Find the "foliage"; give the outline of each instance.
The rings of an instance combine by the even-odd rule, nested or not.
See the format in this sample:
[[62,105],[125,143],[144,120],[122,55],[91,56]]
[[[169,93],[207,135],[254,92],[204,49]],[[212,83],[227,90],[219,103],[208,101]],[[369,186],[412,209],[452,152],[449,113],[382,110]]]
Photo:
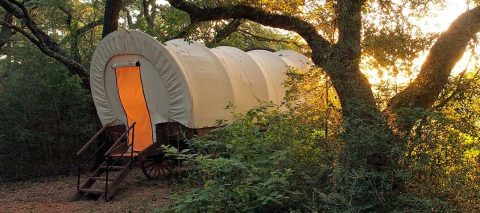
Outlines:
[[[291,71],[287,82],[291,87],[288,93],[289,109],[266,105],[251,110],[245,114],[236,114],[234,121],[214,131],[204,138],[197,138],[190,142],[196,153],[189,158],[195,164],[186,185],[174,198],[176,202],[166,211],[171,212],[189,212],[193,210],[200,212],[317,212],[367,212],[373,210],[374,200],[381,201],[380,205],[385,211],[412,212],[424,212],[428,211],[441,212],[457,210],[461,212],[472,212],[479,208],[479,165],[478,120],[479,114],[477,89],[469,87],[464,94],[467,98],[459,102],[453,101],[444,110],[433,113],[424,112],[426,120],[417,128],[418,132],[412,132],[407,144],[403,147],[380,144],[369,132],[382,130],[362,128],[362,124],[358,122],[355,128],[363,134],[346,135],[339,121],[338,102],[334,96],[330,97],[330,113],[328,118],[331,129],[327,136],[325,130],[325,89],[321,70],[312,70],[305,73]],[[368,157],[385,151],[399,162],[384,162],[379,158],[377,164],[391,167],[390,173],[378,172],[364,162]],[[353,141],[345,137],[354,137],[359,142],[350,147],[358,150],[347,150],[344,141]],[[383,188],[372,188],[369,180],[382,180]],[[403,193],[398,195],[391,194],[396,186],[404,188]],[[344,167],[349,164],[354,164],[355,170],[346,171]],[[390,185],[399,182],[406,185]]]
[[[434,198],[448,203],[452,208],[467,212],[473,212],[480,209],[480,169],[480,127],[479,123],[480,115],[480,92],[478,75],[459,76],[452,82],[456,82],[457,86],[451,86],[443,93],[456,94],[451,101],[435,111],[423,112],[425,118],[418,122],[408,141],[402,162],[411,174],[407,186],[409,190],[423,198]],[[457,87],[467,83],[471,84],[467,87]]]
[[[421,118],[406,138],[392,137],[393,131],[380,123],[387,123],[379,117],[361,114],[364,105],[353,102],[347,110],[356,116],[343,119],[338,98],[332,88],[324,86],[331,83],[322,71],[317,69],[306,73],[290,72],[286,83],[291,87],[285,106],[263,106],[236,116],[236,120],[215,131],[209,137],[196,139],[190,143],[199,155],[182,152],[168,148],[170,152],[194,163],[191,188],[196,188],[186,194],[179,194],[176,203],[168,210],[172,212],[193,211],[300,211],[352,212],[367,211],[459,211],[472,212],[479,209],[479,118],[478,77],[468,75],[469,87],[447,87],[435,107],[428,111],[414,110]],[[64,173],[72,162],[73,151],[90,136],[95,125],[91,99],[78,85],[78,79],[66,74],[65,69],[33,50],[21,33],[16,33],[0,55],[0,119],[0,178],[17,178]],[[412,68],[415,59],[431,45],[437,35],[424,32],[415,20],[430,15],[439,6],[445,5],[446,0],[414,0],[410,1],[368,0],[362,10],[361,47],[362,53],[360,69],[365,73],[374,72],[395,78],[395,83],[381,81],[372,86],[380,110],[386,108],[387,101],[398,92],[396,76],[414,77],[418,70]],[[293,49],[307,54],[311,51],[298,35],[277,30],[244,20],[238,29],[223,40],[213,44],[208,44],[230,20],[190,23],[188,15],[167,5],[156,5],[157,15],[151,25],[143,13],[143,1],[126,1],[121,13],[121,27],[145,31],[162,42],[183,34],[188,39],[197,40],[210,46],[231,45],[245,50],[261,48],[270,49]],[[102,16],[104,1],[99,0],[83,1],[33,0],[24,2],[36,23],[72,57],[81,64],[87,65],[101,34],[99,27],[94,27],[81,34],[75,34]],[[200,0],[194,2],[202,7],[228,6],[238,4],[247,4],[275,14],[293,15],[313,24],[322,36],[333,44],[339,37],[338,1],[236,0]],[[353,76],[342,75],[336,80],[349,81]],[[23,19],[15,19],[16,26],[24,27]],[[324,63],[340,67],[344,65],[328,61]],[[455,86],[463,79],[449,83]],[[4,16],[4,10],[0,8],[0,16]],[[347,73],[345,69],[333,73]]]
[[0,117],[2,121],[0,125],[0,179],[15,179],[58,174],[68,172],[74,161],[74,154],[93,132],[96,125],[93,115],[92,102],[87,92],[80,87],[78,77],[70,76],[62,66],[43,56],[36,49],[26,48],[16,49],[17,53],[7,64],[7,60],[0,61],[0,73],[1,77],[0,86]]
[[273,135],[265,134],[259,126],[255,125],[256,122],[266,122],[265,114],[267,107],[262,107],[250,111],[247,115],[239,117],[237,121],[227,125],[223,128],[216,130],[207,138],[197,139],[192,142],[193,147],[201,154],[194,158],[195,166],[198,171],[196,175],[196,180],[202,182],[203,188],[194,189],[191,193],[181,198],[175,207],[169,210],[173,212],[184,212],[193,210],[199,212],[218,212],[227,210],[244,212],[261,211],[271,208],[280,208],[287,198],[285,192],[289,184],[288,180],[292,171],[282,165],[287,158],[287,153],[272,142],[274,141]]
[[258,24],[253,22],[245,21],[239,28],[239,30],[231,35],[227,38],[217,44],[217,46],[233,46],[246,51],[256,49],[270,49],[275,51],[288,49],[297,51],[302,52],[306,51],[302,41],[300,37],[291,33],[285,34],[280,33],[273,29],[266,28]]
[[[232,212],[259,211],[332,211],[354,209],[348,202],[348,198],[338,192],[333,174],[338,167],[337,163],[342,145],[338,139],[339,129],[338,114],[333,106],[339,102],[332,96],[330,120],[329,124],[332,129],[327,137],[325,126],[326,111],[324,105],[317,105],[323,101],[325,89],[314,79],[323,73],[319,69],[304,73],[290,71],[291,82],[297,82],[296,86],[289,91],[289,99],[298,101],[290,105],[289,110],[285,111],[286,106],[276,107],[268,105],[253,109],[245,114],[236,114],[236,120],[215,131],[205,138],[198,138],[192,141],[192,145],[199,154],[192,159],[196,164],[192,182],[202,186],[176,198],[177,202],[168,210],[172,212],[183,212],[193,209],[200,211],[219,212],[228,211]],[[306,92],[300,88],[311,88],[307,93],[298,96],[298,91]],[[305,97],[301,102],[296,97]]]

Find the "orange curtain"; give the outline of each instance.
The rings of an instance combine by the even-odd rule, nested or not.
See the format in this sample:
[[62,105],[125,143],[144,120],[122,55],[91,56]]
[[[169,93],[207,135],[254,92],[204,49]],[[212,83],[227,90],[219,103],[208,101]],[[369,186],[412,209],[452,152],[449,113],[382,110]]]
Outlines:
[[[127,117],[128,126],[129,126],[136,122],[134,136],[134,144],[133,151],[141,151],[143,150],[153,143],[153,134],[150,116],[143,90],[140,68],[139,66],[132,66],[130,67],[119,67],[115,69],[118,92],[121,102]],[[132,142],[132,132],[129,133],[129,141]]]

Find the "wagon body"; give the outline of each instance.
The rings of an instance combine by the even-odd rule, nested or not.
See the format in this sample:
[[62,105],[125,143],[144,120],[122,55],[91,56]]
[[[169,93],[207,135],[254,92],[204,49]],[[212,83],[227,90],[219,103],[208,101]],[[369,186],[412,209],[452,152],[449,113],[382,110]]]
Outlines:
[[232,118],[231,109],[226,109],[226,105],[233,105],[236,112],[243,112],[266,100],[280,105],[286,90],[282,83],[285,79],[285,73],[289,68],[306,69],[311,65],[309,59],[301,54],[290,50],[275,52],[257,50],[246,52],[236,48],[224,46],[210,49],[199,43],[179,39],[168,41],[163,45],[154,38],[142,32],[130,30],[121,30],[110,34],[102,40],[94,52],[90,70],[90,79],[92,96],[102,125],[129,126],[136,121],[134,152],[141,152],[155,144],[168,144],[168,137],[175,134],[175,127],[194,134],[215,127],[218,120],[228,120]]
[[[78,158],[77,179],[77,189],[71,200],[77,200],[83,197],[94,196],[98,199],[102,198],[107,201],[112,197],[133,166],[139,161],[143,172],[149,178],[164,177],[175,166],[180,165],[180,160],[165,154],[162,145],[171,145],[180,150],[186,147],[186,139],[203,134],[216,127],[218,120],[228,120],[232,118],[231,109],[226,109],[228,105],[234,106],[235,112],[244,112],[263,102],[281,103],[285,93],[283,82],[288,68],[307,69],[311,64],[308,58],[299,53],[292,51],[271,52],[263,50],[256,50],[247,52],[231,47],[220,47],[209,49],[197,42],[192,42],[179,39],[169,41],[163,44],[145,33],[129,30],[120,30],[110,34],[101,41],[94,52],[90,69],[90,86],[97,113],[103,126],[76,154]],[[96,155],[98,164],[90,175],[82,183],[81,178],[82,171]],[[82,158],[92,146],[100,135],[106,136],[89,157]]]

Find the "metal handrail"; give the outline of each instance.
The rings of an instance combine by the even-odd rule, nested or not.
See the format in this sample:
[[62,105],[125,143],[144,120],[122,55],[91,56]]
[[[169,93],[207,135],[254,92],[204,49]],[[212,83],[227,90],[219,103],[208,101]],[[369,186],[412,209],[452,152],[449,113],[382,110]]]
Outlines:
[[98,136],[114,123],[119,120],[117,119],[107,124],[100,129],[76,154],[78,159],[77,176],[77,192],[80,188],[81,169],[96,156],[99,151],[106,145],[106,143],[102,143],[99,148],[98,146],[97,148],[93,154],[89,156],[87,160],[82,163],[80,157],[86,149],[92,145],[94,141],[98,138]]
[[[127,134],[130,130],[130,129],[134,128],[134,127],[136,123],[135,121],[117,140],[105,154],[106,155],[112,154],[111,153],[114,149],[115,148],[117,147],[119,143]],[[132,140],[133,142],[133,138],[132,136]]]
[[118,120],[115,120],[111,122],[104,126],[98,131],[97,132],[81,149],[75,154],[78,156],[80,156],[87,148],[93,144],[93,143],[102,132],[112,124]]
[[[129,166],[131,167],[133,164],[134,142],[134,138],[135,126],[136,122],[134,122],[117,140],[112,146],[106,153],[105,155],[107,160],[107,166],[105,174],[106,179],[105,182],[105,187],[104,200],[108,202],[108,193],[109,173],[110,169],[127,153],[129,149],[131,149]],[[130,132],[131,129],[132,131],[132,140],[131,142],[115,161],[111,163],[108,162],[111,158],[111,152],[117,147],[119,142]]]
[[[120,158],[124,156],[131,148],[130,162],[130,166],[132,166],[134,161],[133,151],[134,145],[134,134],[136,122],[135,122],[124,131],[115,142],[109,149],[105,154],[107,166],[106,164],[106,172],[105,191],[104,198],[107,202],[108,194],[109,170],[118,162]],[[120,142],[127,136],[131,129],[132,131],[132,139],[131,143],[127,146],[126,150],[118,157],[121,157],[117,159],[113,162],[110,162],[111,156],[112,151],[119,147]],[[82,163],[80,159],[79,161],[77,177],[77,191],[80,190],[80,186],[81,170],[88,162],[90,162],[107,143],[103,143],[103,144],[96,148],[95,152],[85,161]],[[100,134],[105,131],[105,129],[115,122],[116,120],[109,123],[103,127],[83,146],[76,154],[79,159],[81,154],[89,147],[90,147]],[[128,137],[127,140],[128,142]]]

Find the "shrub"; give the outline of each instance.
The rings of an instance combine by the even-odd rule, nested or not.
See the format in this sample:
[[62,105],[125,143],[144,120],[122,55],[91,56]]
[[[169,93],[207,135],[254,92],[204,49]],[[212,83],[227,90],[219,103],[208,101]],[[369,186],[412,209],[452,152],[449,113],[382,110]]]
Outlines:
[[[339,125],[341,119],[339,115],[335,97],[331,97],[331,108],[327,111],[321,99],[326,97],[319,83],[319,70],[307,74],[291,73],[290,83],[294,84],[288,98],[292,101],[300,101],[293,104],[286,104],[290,108],[285,112],[279,112],[279,107],[265,105],[251,110],[245,114],[235,116],[235,120],[212,132],[208,136],[190,141],[197,154],[190,157],[194,165],[187,185],[174,196],[175,201],[166,211],[171,212],[364,212],[372,211],[374,205],[372,196],[377,196],[383,203],[379,206],[386,211],[403,212],[473,212],[479,209],[480,197],[479,149],[478,134],[479,102],[477,90],[471,91],[465,101],[452,101],[446,109],[433,112],[417,112],[425,115],[411,134],[404,141],[404,145],[399,141],[392,145],[378,144],[373,132],[382,129],[365,129],[360,122],[351,128],[355,129],[356,143],[347,149],[344,138],[353,137],[343,131],[346,127]],[[362,162],[366,156],[382,152],[394,157],[395,162],[387,162],[388,170],[380,172]],[[381,181],[375,184],[392,191],[372,191],[370,185],[372,179]],[[329,134],[325,128],[325,119],[329,119]],[[356,169],[350,170],[344,168],[349,166]]]
[[48,58],[41,56],[35,51],[23,49],[22,54],[16,57],[13,62],[5,62],[0,65],[0,73],[3,77],[0,83],[0,134],[0,179],[20,179],[32,177],[66,173],[74,161],[74,154],[88,139],[93,133],[97,124],[94,115],[93,104],[88,92],[81,88],[78,77],[69,76],[63,66],[53,62]]

